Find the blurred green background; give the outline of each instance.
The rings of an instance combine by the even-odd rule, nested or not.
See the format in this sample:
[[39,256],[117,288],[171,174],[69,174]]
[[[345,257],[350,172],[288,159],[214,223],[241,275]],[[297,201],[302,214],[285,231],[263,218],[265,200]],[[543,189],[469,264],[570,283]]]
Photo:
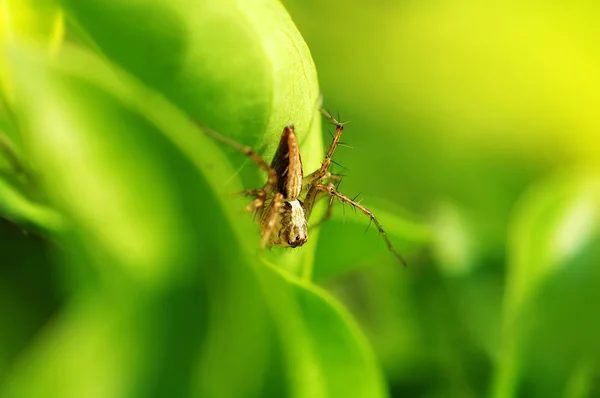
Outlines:
[[[154,396],[247,397],[600,397],[600,132],[600,26],[600,10],[594,2],[528,2],[301,0],[199,0],[86,0],[0,0],[1,87],[0,132],[0,397],[139,397]],[[367,218],[337,203],[332,219],[315,231],[301,249],[258,252],[259,231],[242,209],[246,202],[229,193],[261,185],[265,177],[243,156],[206,138],[195,121],[251,146],[270,160],[283,125],[295,124],[307,173],[320,165],[331,127],[320,122],[316,107],[322,93],[325,107],[348,123],[335,158],[344,177],[340,190],[372,209],[409,265],[404,269],[388,251]]]

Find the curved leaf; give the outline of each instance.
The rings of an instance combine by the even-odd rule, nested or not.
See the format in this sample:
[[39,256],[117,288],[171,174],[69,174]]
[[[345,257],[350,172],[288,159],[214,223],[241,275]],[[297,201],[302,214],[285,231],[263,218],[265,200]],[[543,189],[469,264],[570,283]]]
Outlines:
[[291,386],[290,395],[296,397],[385,397],[387,393],[384,388],[383,377],[379,370],[374,356],[363,335],[345,310],[323,291],[271,265],[258,269],[260,277],[288,364],[288,380]]
[[[237,293],[251,291],[253,283],[244,258],[259,241],[252,238],[250,218],[240,221],[234,206],[221,200],[221,192],[212,191],[231,171],[215,143],[197,131],[193,123],[162,98],[122,75],[116,74],[90,55],[66,48],[58,62],[50,62],[42,56],[21,50],[14,50],[10,57],[15,74],[16,109],[23,122],[27,145],[35,163],[43,173],[42,178],[50,200],[68,219],[70,228],[58,237],[65,257],[64,277],[72,290],[110,300],[135,298],[133,308],[104,308],[101,312],[94,306],[82,311],[91,313],[81,322],[120,322],[127,313],[149,313],[147,322],[159,322],[165,330],[152,355],[163,355],[181,363],[180,368],[174,367],[171,380],[190,386],[180,379],[203,352],[197,340],[212,315],[220,312],[221,295],[237,303],[236,309],[244,315],[226,317],[224,328],[235,331],[250,319],[256,320],[255,332],[248,331],[238,354],[243,351],[246,361],[223,357],[222,368],[214,363],[215,369],[229,368],[231,363],[237,364],[257,391],[268,351],[255,352],[250,342],[257,344],[267,337],[261,300],[248,300]],[[86,353],[80,345],[94,345],[98,352],[110,353],[108,337],[94,334],[82,341],[65,338],[82,323],[76,321],[38,348],[32,346],[31,359],[41,365],[18,367],[22,373],[16,375],[7,390],[17,394],[29,384],[30,377],[39,381],[38,387],[62,396],[77,394],[79,363],[91,359],[84,356],[75,358],[66,383],[55,385],[42,363],[60,361],[63,350]],[[209,296],[211,300],[199,300],[197,317],[181,316],[182,301],[169,298],[181,290],[195,292],[194,297]],[[135,384],[115,391],[116,396],[130,396],[127,391],[152,379],[153,369],[146,369],[126,382]],[[172,340],[190,344],[194,349],[170,350]],[[103,374],[85,376],[90,383],[103,384]],[[239,250],[219,250],[221,242],[228,242]],[[203,388],[210,391],[220,380],[207,380]],[[156,302],[165,308],[156,314],[150,310]],[[219,272],[212,265],[232,264]],[[50,359],[44,352],[55,345],[62,347],[57,351],[50,349]],[[170,384],[157,380],[158,389]],[[182,329],[199,332],[181,334]],[[133,330],[132,337],[141,332]],[[213,283],[221,289],[214,290]]]
[[[23,156],[22,141],[12,109],[13,96],[11,71],[3,55],[0,59],[0,173],[0,214],[25,227],[35,225],[41,229],[54,230],[60,229],[60,217],[45,205],[35,204],[31,198],[31,182],[33,174]],[[4,52],[5,48],[22,43],[34,43],[44,48],[50,53],[56,52],[63,39],[64,31],[64,24],[62,12],[55,1],[51,0],[40,2],[25,0],[5,0],[0,5],[0,49]]]
[[[312,123],[315,117],[319,92],[314,66],[307,47],[285,10],[277,1],[267,0],[248,2],[243,0],[207,1],[114,1],[109,3],[99,0],[85,1],[61,0],[68,14],[83,29],[106,56],[142,81],[146,85],[160,92],[194,119],[220,132],[252,146],[267,145],[266,156],[273,153],[283,126],[293,123],[302,142],[313,136],[304,146],[315,151],[320,150],[320,123]],[[310,168],[318,166],[315,160],[308,160]]]
[[[58,235],[63,251],[63,277],[74,294],[71,305],[24,354],[2,390],[5,396],[51,395],[58,396],[81,396],[81,386],[103,386],[103,392],[111,396],[158,395],[260,396],[269,391],[283,391],[279,373],[267,371],[285,365],[288,395],[305,396],[310,391],[322,396],[385,396],[382,379],[366,343],[348,316],[331,300],[311,286],[256,262],[257,233],[248,216],[242,216],[226,193],[242,186],[218,144],[199,132],[183,106],[161,91],[87,52],[65,47],[57,60],[53,61],[36,52],[15,48],[8,57],[15,79],[15,109],[23,123],[26,145],[52,203],[68,220],[68,230]],[[303,385],[296,380],[298,366],[302,368]],[[58,384],[56,369],[67,370]],[[303,146],[320,141],[316,133]],[[316,102],[304,113],[311,119]],[[111,344],[118,335],[119,345]],[[98,368],[91,372],[89,362]]]
[[[494,394],[499,397],[512,395],[523,381],[521,377],[524,367],[530,367],[535,356],[531,351],[542,346],[547,358],[551,358],[555,364],[553,372],[562,364],[572,371],[579,361],[588,362],[590,353],[600,348],[594,341],[582,336],[596,336],[600,330],[600,324],[589,321],[600,316],[594,311],[579,314],[578,309],[587,302],[597,300],[596,287],[600,281],[597,269],[597,240],[600,233],[600,176],[596,173],[583,172],[576,170],[535,186],[523,199],[516,210],[509,238],[509,269],[503,316],[502,345],[495,377]],[[553,383],[537,393],[544,395],[564,386],[566,375],[564,368],[552,377]],[[586,344],[580,348],[578,343],[558,339],[559,335],[570,336],[577,333]],[[553,330],[553,338],[542,337],[541,330]],[[563,345],[572,348],[566,357]],[[558,331],[565,328],[572,330],[570,334]],[[573,296],[572,291],[578,291],[578,298]],[[531,388],[540,388],[534,384]]]
[[[20,42],[35,43],[44,47],[51,52],[55,52],[61,43],[64,35],[64,24],[62,12],[54,0],[41,1],[25,0],[5,0],[0,5],[0,47]],[[3,98],[10,102],[12,101],[11,78],[10,74],[0,57],[0,86]]]
[[9,184],[0,178],[0,210],[4,217],[25,226],[32,225],[39,229],[54,233],[62,231],[65,227],[63,218],[52,209],[46,206],[34,203],[24,197],[15,189]]
[[[319,92],[315,69],[308,49],[287,13],[277,1],[267,0],[248,2],[244,0],[208,1],[115,1],[108,4],[102,0],[81,1],[61,0],[67,14],[107,57],[166,98],[193,119],[221,133],[260,150],[265,159],[270,160],[284,125],[294,124],[300,140],[304,166],[307,171],[318,168],[323,153],[318,112]],[[308,262],[315,247],[314,238],[304,251],[287,258],[290,270],[297,272]],[[245,187],[250,188],[265,183],[255,178],[257,168],[252,165],[252,173],[242,175]],[[234,151],[230,158],[237,170],[248,160]],[[236,191],[230,185],[229,192]]]

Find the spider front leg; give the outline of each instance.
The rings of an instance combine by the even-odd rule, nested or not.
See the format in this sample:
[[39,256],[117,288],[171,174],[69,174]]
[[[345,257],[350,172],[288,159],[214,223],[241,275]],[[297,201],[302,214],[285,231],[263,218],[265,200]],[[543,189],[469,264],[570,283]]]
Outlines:
[[[315,192],[314,198],[318,199],[318,192],[324,192],[344,203],[348,203],[355,208],[360,210],[364,214],[368,216],[378,229],[379,233],[385,242],[388,248],[400,261],[406,267],[406,262],[400,254],[396,251],[379,221],[371,211],[358,202],[338,192],[334,184],[332,182],[327,184],[317,184],[310,190]],[[310,206],[314,205],[314,201]]]
[[248,157],[269,175],[266,184],[261,189],[241,191],[243,195],[250,196],[254,196],[255,198],[246,208],[247,211],[261,211],[269,194],[275,190],[277,183],[277,172],[267,164],[251,147],[243,145],[204,126],[199,125],[202,130],[208,135],[221,142],[237,150]]
[[328,119],[336,128],[332,141],[326,153],[326,155],[321,167],[321,168],[316,172],[322,176],[328,172],[332,162],[332,158],[335,151],[340,141],[344,128],[344,124],[338,121],[325,110],[321,108],[320,110],[324,117]]
[[257,189],[247,189],[235,194],[254,198],[251,202],[246,205],[245,211],[254,213],[253,219],[256,221],[256,217],[261,215],[267,198],[267,193],[264,187]]
[[321,108],[320,111],[336,128],[332,141],[329,146],[324,159],[320,168],[308,175],[304,179],[304,189],[309,189],[312,185],[324,182],[325,180],[330,179],[338,180],[341,176],[332,175],[329,171],[332,162],[332,158],[335,151],[340,142],[341,137],[344,129],[344,124],[338,121],[326,111]]

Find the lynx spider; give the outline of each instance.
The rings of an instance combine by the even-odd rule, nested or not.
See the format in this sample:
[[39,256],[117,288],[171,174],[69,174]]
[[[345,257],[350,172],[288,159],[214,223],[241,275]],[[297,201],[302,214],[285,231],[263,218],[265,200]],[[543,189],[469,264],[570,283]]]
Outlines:
[[402,256],[395,250],[381,224],[372,212],[357,201],[339,192],[332,181],[341,181],[341,176],[329,172],[332,162],[332,157],[340,141],[345,126],[323,109],[319,111],[337,128],[320,168],[304,177],[299,147],[293,124],[284,127],[277,150],[269,166],[254,150],[205,127],[202,128],[208,135],[246,155],[268,174],[267,182],[262,188],[244,191],[241,193],[254,198],[245,209],[254,213],[259,224],[262,237],[260,249],[274,245],[285,247],[299,247],[308,240],[308,221],[315,203],[324,197],[329,197],[329,205],[325,215],[318,225],[330,218],[335,198],[356,208],[370,218],[370,222],[374,223],[390,251],[406,266],[406,263]]

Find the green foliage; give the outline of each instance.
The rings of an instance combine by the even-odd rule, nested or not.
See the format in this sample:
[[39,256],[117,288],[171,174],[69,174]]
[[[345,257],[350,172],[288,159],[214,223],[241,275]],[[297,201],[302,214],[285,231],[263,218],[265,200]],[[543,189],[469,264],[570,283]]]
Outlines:
[[[600,186],[596,98],[598,87],[595,9],[563,5],[500,5],[492,9],[461,0],[438,3],[331,1],[285,1],[310,46],[310,51],[285,9],[275,0],[115,0],[0,1],[0,397],[173,396],[229,397],[542,396],[588,397],[599,395],[600,317],[595,304],[600,298]],[[354,148],[339,147],[334,159],[349,168],[339,190],[351,196],[360,192],[410,266],[401,267],[364,216],[338,204],[330,221],[310,233],[309,242],[300,249],[258,252],[260,233],[234,192],[264,184],[264,176],[247,158],[201,133],[204,125],[251,147],[270,160],[284,125],[295,124],[306,173],[319,166],[327,142],[317,110],[322,89],[328,109],[349,120],[342,139]],[[326,202],[321,204],[310,223],[317,222]],[[319,67],[320,89],[311,53]]]
[[[257,173],[240,175],[235,171],[246,159],[204,136],[196,122],[260,149],[266,158],[272,154],[283,125],[293,123],[300,138],[305,168],[317,168],[323,152],[318,115],[319,90],[310,52],[285,11],[277,2],[101,1],[78,2],[66,0],[59,3],[68,23],[67,40],[56,55],[48,52],[43,38],[17,36],[4,45],[2,63],[5,106],[3,111],[5,176],[0,181],[0,202],[3,216],[37,235],[22,235],[10,222],[1,224],[8,237],[2,243],[2,252],[9,252],[5,280],[10,282],[19,268],[31,270],[20,282],[27,287],[43,280],[48,289],[35,293],[25,309],[11,305],[14,295],[3,296],[2,324],[13,325],[4,332],[0,349],[0,393],[6,397],[37,396],[232,396],[387,396],[386,387],[371,349],[350,315],[332,297],[310,282],[317,236],[302,250],[291,254],[279,249],[265,255],[257,253],[259,235],[249,216],[241,214],[242,203],[229,195],[249,183],[257,183]],[[32,312],[52,296],[52,308],[30,322],[18,322],[23,312]],[[31,257],[7,245],[15,240],[31,246],[45,255]],[[42,9],[37,20],[54,16]]]
[[[509,248],[508,270],[501,343],[494,395],[500,397],[514,395],[517,384],[515,378],[522,372],[533,378],[543,376],[544,384],[533,383],[532,390],[541,396],[569,389],[569,379],[579,373],[581,366],[589,367],[591,361],[600,356],[600,347],[596,337],[600,331],[599,312],[594,307],[586,308],[586,304],[598,299],[597,287],[600,283],[600,274],[598,270],[600,223],[598,208],[600,201],[600,180],[597,174],[573,170],[537,186],[527,193],[519,205],[512,224]],[[583,382],[589,384],[589,373]],[[551,334],[543,333],[552,330]]]

